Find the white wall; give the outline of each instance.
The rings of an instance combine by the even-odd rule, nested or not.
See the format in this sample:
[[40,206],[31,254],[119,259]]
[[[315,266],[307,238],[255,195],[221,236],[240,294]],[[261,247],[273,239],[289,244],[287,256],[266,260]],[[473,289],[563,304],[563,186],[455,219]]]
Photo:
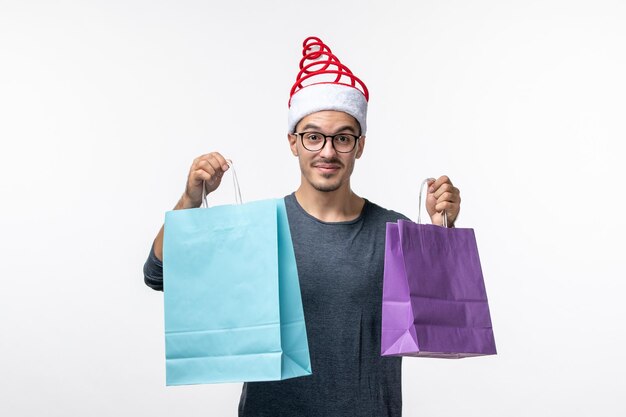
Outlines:
[[[235,160],[245,200],[282,196],[296,188],[299,178],[297,163],[288,150],[285,136],[287,95],[295,76],[303,38],[318,34],[370,86],[371,98],[367,148],[353,176],[354,190],[373,201],[416,217],[419,180],[447,173],[461,189],[463,200],[459,225],[476,229],[499,351],[499,356],[452,361],[407,358],[404,362],[404,413],[408,416],[617,416],[626,414],[626,405],[617,396],[623,389],[625,332],[624,279],[624,154],[626,95],[626,4],[622,1],[398,1],[247,1],[217,2],[91,1],[34,2],[0,0],[0,260],[0,416],[137,415],[235,416],[240,384],[165,388],[162,295],[143,286],[141,268],[164,214],[181,195],[189,164],[200,153],[217,150]],[[221,187],[213,202],[232,202],[232,188]]]

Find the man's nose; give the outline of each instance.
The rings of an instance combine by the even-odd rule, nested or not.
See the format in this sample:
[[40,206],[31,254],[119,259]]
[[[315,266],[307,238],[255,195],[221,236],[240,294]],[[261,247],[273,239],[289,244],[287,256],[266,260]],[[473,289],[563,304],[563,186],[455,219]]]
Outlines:
[[323,147],[320,151],[320,155],[324,157],[328,157],[336,155],[336,150],[334,149],[333,142],[333,138],[331,137],[327,137],[325,143]]

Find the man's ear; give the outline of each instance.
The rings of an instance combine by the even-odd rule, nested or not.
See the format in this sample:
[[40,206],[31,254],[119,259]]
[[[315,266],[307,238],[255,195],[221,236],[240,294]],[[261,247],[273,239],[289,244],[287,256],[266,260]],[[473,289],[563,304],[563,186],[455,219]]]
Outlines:
[[365,141],[366,137],[365,136],[361,136],[360,140],[359,138],[358,141],[357,146],[356,159],[359,159],[361,156],[363,152],[365,145]]
[[288,139],[291,150],[293,155],[297,157],[298,156],[297,141],[297,136],[293,134],[287,134]]

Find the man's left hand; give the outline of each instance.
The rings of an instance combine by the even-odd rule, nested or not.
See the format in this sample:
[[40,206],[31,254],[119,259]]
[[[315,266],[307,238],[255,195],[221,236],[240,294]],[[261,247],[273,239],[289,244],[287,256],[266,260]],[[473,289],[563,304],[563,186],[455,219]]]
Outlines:
[[459,188],[454,187],[450,179],[444,175],[435,180],[430,180],[427,184],[428,190],[426,202],[426,208],[431,218],[431,222],[435,225],[443,225],[443,213],[445,209],[447,216],[447,223],[448,227],[453,227],[455,221],[460,211],[460,204],[461,200]]

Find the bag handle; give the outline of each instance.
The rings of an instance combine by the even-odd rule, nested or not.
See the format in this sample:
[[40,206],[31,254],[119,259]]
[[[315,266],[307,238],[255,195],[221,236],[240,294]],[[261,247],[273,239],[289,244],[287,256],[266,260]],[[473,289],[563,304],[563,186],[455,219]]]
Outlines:
[[[424,187],[428,182],[429,181],[433,181],[436,179],[432,178],[427,178],[421,183],[419,195],[418,217],[417,222],[419,224],[421,224],[421,217],[422,199],[422,195]],[[448,226],[447,212],[443,209],[443,224],[442,226],[447,228]]]
[[[234,163],[229,159],[225,159],[230,168],[233,174],[233,181],[235,192],[235,196],[236,204],[242,204],[242,200],[240,188],[236,172],[234,167]],[[205,182],[203,179],[202,196],[202,200],[201,207],[208,208],[207,196]]]

